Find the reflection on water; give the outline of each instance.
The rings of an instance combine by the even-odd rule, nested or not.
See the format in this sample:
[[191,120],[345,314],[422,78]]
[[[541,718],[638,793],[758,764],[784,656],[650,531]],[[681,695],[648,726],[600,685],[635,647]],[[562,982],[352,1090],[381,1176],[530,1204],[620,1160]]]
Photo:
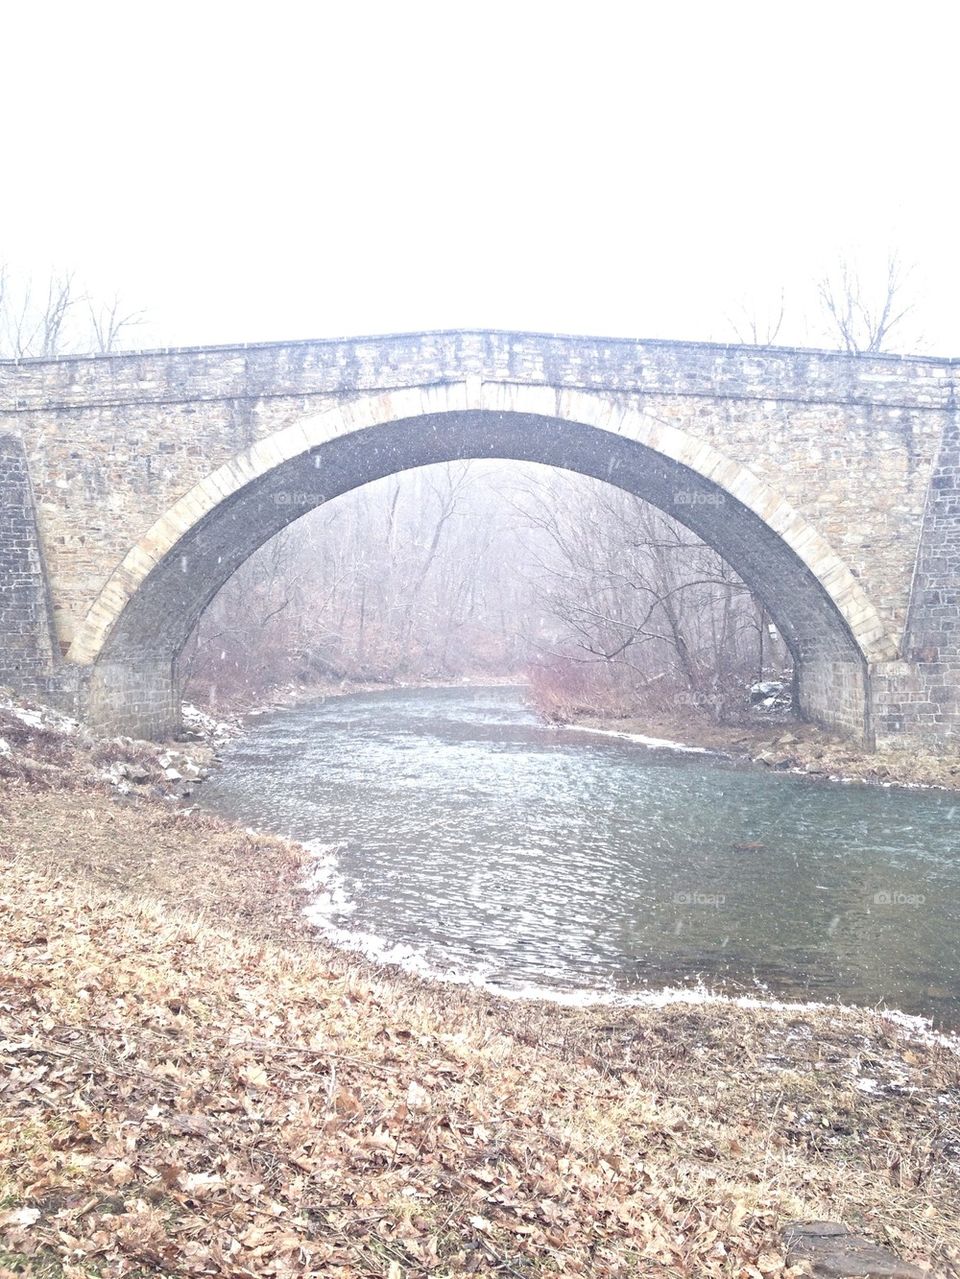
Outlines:
[[502,986],[627,991],[640,987],[703,985],[722,990],[892,1006],[960,1025],[960,803],[950,794],[824,783],[737,765],[721,757],[672,751],[543,725],[525,706],[521,689],[497,688],[388,692],[307,704],[272,714],[227,749],[224,770],[205,787],[204,803],[225,815],[311,843],[321,856],[328,891],[318,894],[318,917],[329,934],[343,941],[365,936],[368,947]]

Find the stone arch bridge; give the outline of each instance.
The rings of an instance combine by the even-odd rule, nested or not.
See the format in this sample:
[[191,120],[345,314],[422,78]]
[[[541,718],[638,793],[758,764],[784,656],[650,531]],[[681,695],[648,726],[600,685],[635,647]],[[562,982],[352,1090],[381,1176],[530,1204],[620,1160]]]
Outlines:
[[787,349],[465,331],[355,339],[204,348],[0,363],[0,683],[75,708],[103,732],[162,737],[179,725],[174,661],[202,610],[230,574],[263,542],[303,512],[355,486],[396,471],[453,458],[490,457],[536,460],[607,479],[675,516],[723,555],[763,601],[794,654],[802,714],[873,745],[956,749],[960,738],[960,435],[956,402],[959,361]]

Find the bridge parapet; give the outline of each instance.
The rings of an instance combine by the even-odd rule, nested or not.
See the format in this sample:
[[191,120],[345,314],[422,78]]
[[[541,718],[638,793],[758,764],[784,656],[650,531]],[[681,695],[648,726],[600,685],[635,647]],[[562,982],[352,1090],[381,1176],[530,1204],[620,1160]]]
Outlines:
[[950,400],[957,362],[943,359],[886,355],[866,356],[808,349],[476,331],[439,331],[434,333],[165,350],[0,362],[0,410],[106,406],[134,402],[139,405],[256,397],[346,396],[438,382],[457,382],[473,372],[485,380],[618,392],[806,403],[858,404],[895,408],[945,408]]

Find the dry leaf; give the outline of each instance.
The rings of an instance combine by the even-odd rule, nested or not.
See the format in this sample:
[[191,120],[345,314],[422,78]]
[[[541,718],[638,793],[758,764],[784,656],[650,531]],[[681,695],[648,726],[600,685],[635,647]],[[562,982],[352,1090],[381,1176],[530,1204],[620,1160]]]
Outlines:
[[242,1079],[250,1086],[254,1088],[265,1088],[269,1082],[267,1074],[263,1066],[255,1062],[249,1062],[244,1065],[239,1072]]
[[406,1102],[409,1110],[423,1112],[429,1110],[431,1105],[430,1096],[426,1089],[415,1081],[411,1081],[407,1089]]
[[349,1089],[341,1085],[337,1087],[333,1095],[333,1107],[336,1113],[343,1115],[357,1115],[363,1112],[363,1107],[358,1097]]
[[33,1207],[23,1207],[0,1214],[0,1226],[30,1227],[42,1216],[40,1210]]
[[120,1188],[129,1184],[134,1178],[134,1173],[130,1165],[124,1162],[117,1162],[112,1165],[109,1174],[110,1180],[113,1186]]

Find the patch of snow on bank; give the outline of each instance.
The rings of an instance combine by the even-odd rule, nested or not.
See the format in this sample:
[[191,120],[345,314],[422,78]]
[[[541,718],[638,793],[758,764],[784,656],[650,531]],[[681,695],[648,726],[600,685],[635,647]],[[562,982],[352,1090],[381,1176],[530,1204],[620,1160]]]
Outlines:
[[79,731],[80,725],[78,720],[46,706],[38,707],[27,707],[4,695],[0,700],[0,708],[16,720],[31,728],[56,732],[66,735],[73,735]]
[[218,720],[212,715],[191,703],[183,703],[181,707],[182,722],[186,728],[216,743],[228,740],[239,735],[242,730],[236,722]]
[[684,753],[715,754],[719,752],[703,747],[693,746],[667,739],[652,737],[642,734],[624,731],[582,726],[574,724],[564,724],[557,727],[564,730],[603,736],[628,741],[654,749],[667,749]]

